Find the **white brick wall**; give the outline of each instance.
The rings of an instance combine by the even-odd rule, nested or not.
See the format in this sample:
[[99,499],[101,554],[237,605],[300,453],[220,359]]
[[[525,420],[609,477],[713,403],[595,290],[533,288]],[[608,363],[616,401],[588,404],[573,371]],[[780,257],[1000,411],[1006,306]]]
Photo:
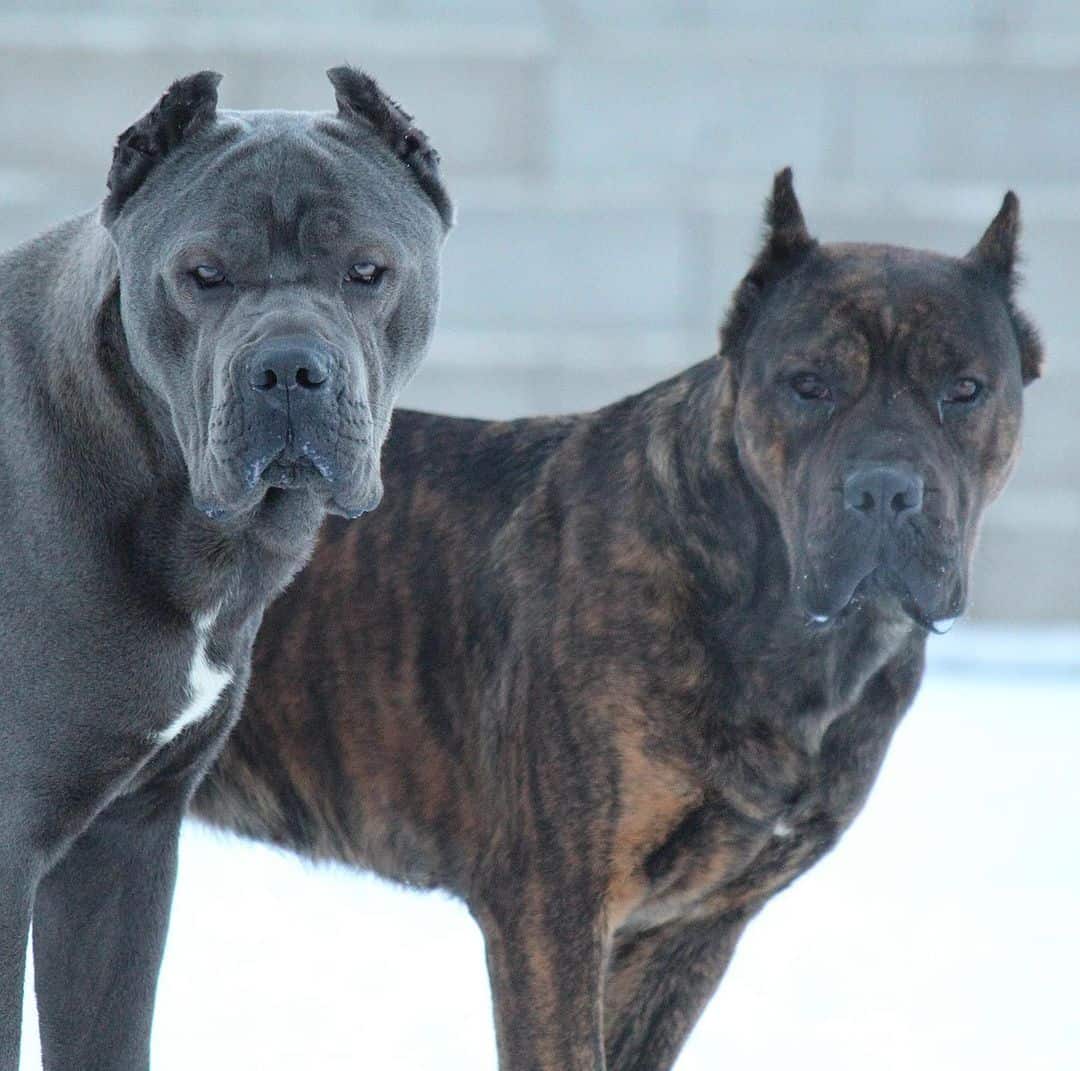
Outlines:
[[346,59],[369,68],[412,111],[439,147],[459,204],[460,225],[446,249],[444,308],[436,350],[411,389],[412,403],[467,413],[507,415],[591,407],[639,388],[710,353],[722,308],[757,242],[759,209],[775,167],[791,162],[811,225],[825,239],[877,239],[961,252],[971,245],[1011,184],[1023,199],[1028,283],[1023,296],[1047,336],[1050,374],[1029,393],[1027,446],[1017,477],[986,527],[975,593],[980,616],[1029,619],[1080,619],[1080,303],[1075,298],[1080,266],[1080,6],[1068,0],[969,2],[965,0],[833,0],[814,5],[788,0],[401,0],[314,0],[299,18],[292,0],[182,0],[20,3],[0,0],[0,239],[7,245],[100,198],[112,139],[178,74],[210,65],[224,72],[224,106],[329,107],[323,68]]

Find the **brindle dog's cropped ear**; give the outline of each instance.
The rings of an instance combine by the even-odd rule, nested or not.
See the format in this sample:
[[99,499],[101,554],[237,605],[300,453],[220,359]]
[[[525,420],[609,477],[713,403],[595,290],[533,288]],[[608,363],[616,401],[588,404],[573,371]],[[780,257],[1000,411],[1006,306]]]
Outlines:
[[967,260],[993,277],[1011,294],[1014,287],[1020,222],[1019,217],[1019,199],[1011,189],[1005,195],[1000,209],[978,242],[967,255]]
[[185,138],[210,121],[217,111],[217,88],[222,76],[214,71],[203,71],[175,81],[152,109],[135,123],[119,135],[107,181],[108,193],[102,208],[101,221],[107,226],[115,221],[127,200],[138,190],[151,170]]
[[1040,376],[1043,358],[1043,349],[1036,328],[1015,305],[1013,298],[1018,279],[1017,265],[1019,258],[1020,209],[1018,196],[1011,190],[1006,193],[1000,209],[978,242],[967,255],[965,260],[991,281],[1005,297],[1020,351],[1023,382],[1028,383]]
[[768,285],[788,272],[818,245],[808,232],[799,202],[794,191],[792,170],[789,166],[776,174],[771,194],[766,204],[764,243],[755,261],[736,290],[729,310],[721,330],[721,353],[730,357],[736,354],[756,311],[763,293]]
[[413,124],[413,118],[383,91],[369,75],[348,65],[328,69],[327,75],[334,88],[340,117],[364,121],[375,130],[392,150],[411,170],[421,188],[434,204],[447,230],[453,225],[454,217],[453,205],[440,177],[439,156],[424,133]]

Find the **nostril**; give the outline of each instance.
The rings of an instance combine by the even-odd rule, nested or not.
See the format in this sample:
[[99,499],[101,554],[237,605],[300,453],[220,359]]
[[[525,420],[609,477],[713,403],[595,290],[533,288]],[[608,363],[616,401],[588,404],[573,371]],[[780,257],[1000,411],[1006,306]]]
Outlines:
[[265,368],[255,372],[251,375],[251,384],[255,389],[264,391],[272,389],[276,386],[278,381],[276,373],[271,368]]
[[248,357],[248,381],[252,389],[267,397],[273,407],[278,407],[289,393],[326,392],[333,378],[331,355],[311,339],[288,336],[266,341],[253,350]]
[[907,485],[903,487],[894,494],[891,500],[891,507],[894,515],[898,516],[909,513],[917,513],[921,511],[923,506],[923,481],[917,477]]
[[858,500],[854,503],[854,507],[857,511],[865,513],[875,512],[876,508],[876,501],[873,495],[868,491],[863,490]]
[[305,367],[301,367],[297,369],[295,378],[297,384],[301,387],[308,389],[316,389],[322,386],[326,381],[327,377],[325,373],[316,368],[312,369]]

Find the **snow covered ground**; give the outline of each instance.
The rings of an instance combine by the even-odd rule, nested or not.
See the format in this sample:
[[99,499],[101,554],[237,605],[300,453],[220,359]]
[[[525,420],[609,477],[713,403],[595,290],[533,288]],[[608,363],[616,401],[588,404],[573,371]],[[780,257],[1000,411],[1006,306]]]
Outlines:
[[[679,1071],[808,1067],[840,1071],[938,1069],[1065,1071],[1080,1067],[1080,635],[1072,634],[1002,634],[962,628],[933,644],[931,673],[898,735],[883,773],[862,817],[831,856],[766,908],[742,942],[733,967],[678,1063]],[[154,1071],[332,1071],[367,1068],[383,1071],[494,1071],[495,1059],[481,937],[463,908],[442,896],[407,893],[365,876],[310,865],[191,826],[184,835],[180,878],[157,1012]],[[27,1008],[23,1070],[39,1067],[33,1011]]]

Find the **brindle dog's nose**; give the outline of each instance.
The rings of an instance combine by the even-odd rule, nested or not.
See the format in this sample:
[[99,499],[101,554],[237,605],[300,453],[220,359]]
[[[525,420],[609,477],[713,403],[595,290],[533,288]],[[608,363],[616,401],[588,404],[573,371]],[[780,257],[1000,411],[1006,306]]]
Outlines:
[[248,365],[248,382],[253,389],[271,402],[283,402],[287,391],[313,392],[325,390],[329,379],[330,355],[314,340],[302,337],[286,336],[262,342],[250,355]]
[[873,521],[896,524],[921,511],[923,503],[924,483],[922,477],[902,467],[877,464],[861,466],[846,477],[843,487],[844,508]]

